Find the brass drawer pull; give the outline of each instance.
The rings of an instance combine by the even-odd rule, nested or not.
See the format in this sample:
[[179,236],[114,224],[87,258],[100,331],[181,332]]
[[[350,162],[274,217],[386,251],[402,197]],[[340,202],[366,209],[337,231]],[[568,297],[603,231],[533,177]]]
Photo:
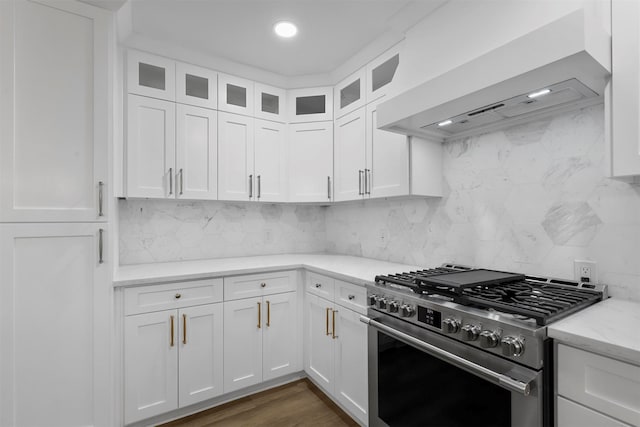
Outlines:
[[187,344],[187,318],[186,314],[183,314],[183,344]]
[[170,347],[172,347],[175,345],[174,340],[174,317],[172,314],[170,317]]
[[176,299],[180,299],[181,298],[181,294],[180,293],[176,293],[175,296]]

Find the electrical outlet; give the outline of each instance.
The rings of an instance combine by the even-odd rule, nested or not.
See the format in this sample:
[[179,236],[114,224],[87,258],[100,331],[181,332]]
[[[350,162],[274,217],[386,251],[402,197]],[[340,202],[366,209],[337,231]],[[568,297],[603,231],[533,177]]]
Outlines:
[[597,275],[596,262],[592,261],[584,260],[574,260],[574,280],[581,282],[596,283],[597,279]]

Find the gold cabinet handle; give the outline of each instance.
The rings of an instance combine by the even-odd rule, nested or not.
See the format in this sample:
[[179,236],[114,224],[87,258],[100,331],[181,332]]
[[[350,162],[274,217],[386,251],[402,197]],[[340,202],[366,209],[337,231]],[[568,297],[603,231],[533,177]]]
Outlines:
[[180,293],[176,293],[175,296],[176,299],[180,299],[181,298],[181,294]]
[[329,313],[331,310],[331,308],[326,308],[326,334],[327,336],[331,334],[329,330]]
[[259,302],[257,302],[258,308],[258,319],[257,328],[261,328],[261,303]]
[[172,314],[170,317],[170,347],[173,347],[175,343],[174,342],[174,317]]
[[186,314],[183,314],[183,344],[187,344],[187,318]]
[[267,300],[266,302],[267,304],[267,321],[266,326],[269,327],[270,327],[270,301]]
[[332,339],[336,339],[338,337],[336,334],[336,318],[335,316],[338,311],[337,310],[333,310],[332,313]]

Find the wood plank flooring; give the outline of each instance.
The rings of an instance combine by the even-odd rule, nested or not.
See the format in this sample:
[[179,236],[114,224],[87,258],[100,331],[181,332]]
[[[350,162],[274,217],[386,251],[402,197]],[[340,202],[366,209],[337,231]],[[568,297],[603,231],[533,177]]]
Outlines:
[[160,426],[167,427],[254,426],[343,426],[354,427],[359,425],[354,421],[307,379],[303,379],[295,382],[249,396]]

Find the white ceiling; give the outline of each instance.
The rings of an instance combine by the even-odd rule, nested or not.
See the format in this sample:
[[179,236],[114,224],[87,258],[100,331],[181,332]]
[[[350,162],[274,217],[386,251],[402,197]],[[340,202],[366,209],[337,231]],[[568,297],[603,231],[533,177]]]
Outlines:
[[[390,34],[401,34],[441,4],[442,0],[202,0],[129,0],[131,8],[131,28],[134,33],[160,41],[169,42],[187,49],[215,57],[223,58],[288,77],[330,73],[371,43]],[[298,36],[293,39],[280,39],[272,31],[273,24],[280,20],[290,20],[299,26]],[[106,2],[111,9],[118,0],[84,0],[93,3]]]

